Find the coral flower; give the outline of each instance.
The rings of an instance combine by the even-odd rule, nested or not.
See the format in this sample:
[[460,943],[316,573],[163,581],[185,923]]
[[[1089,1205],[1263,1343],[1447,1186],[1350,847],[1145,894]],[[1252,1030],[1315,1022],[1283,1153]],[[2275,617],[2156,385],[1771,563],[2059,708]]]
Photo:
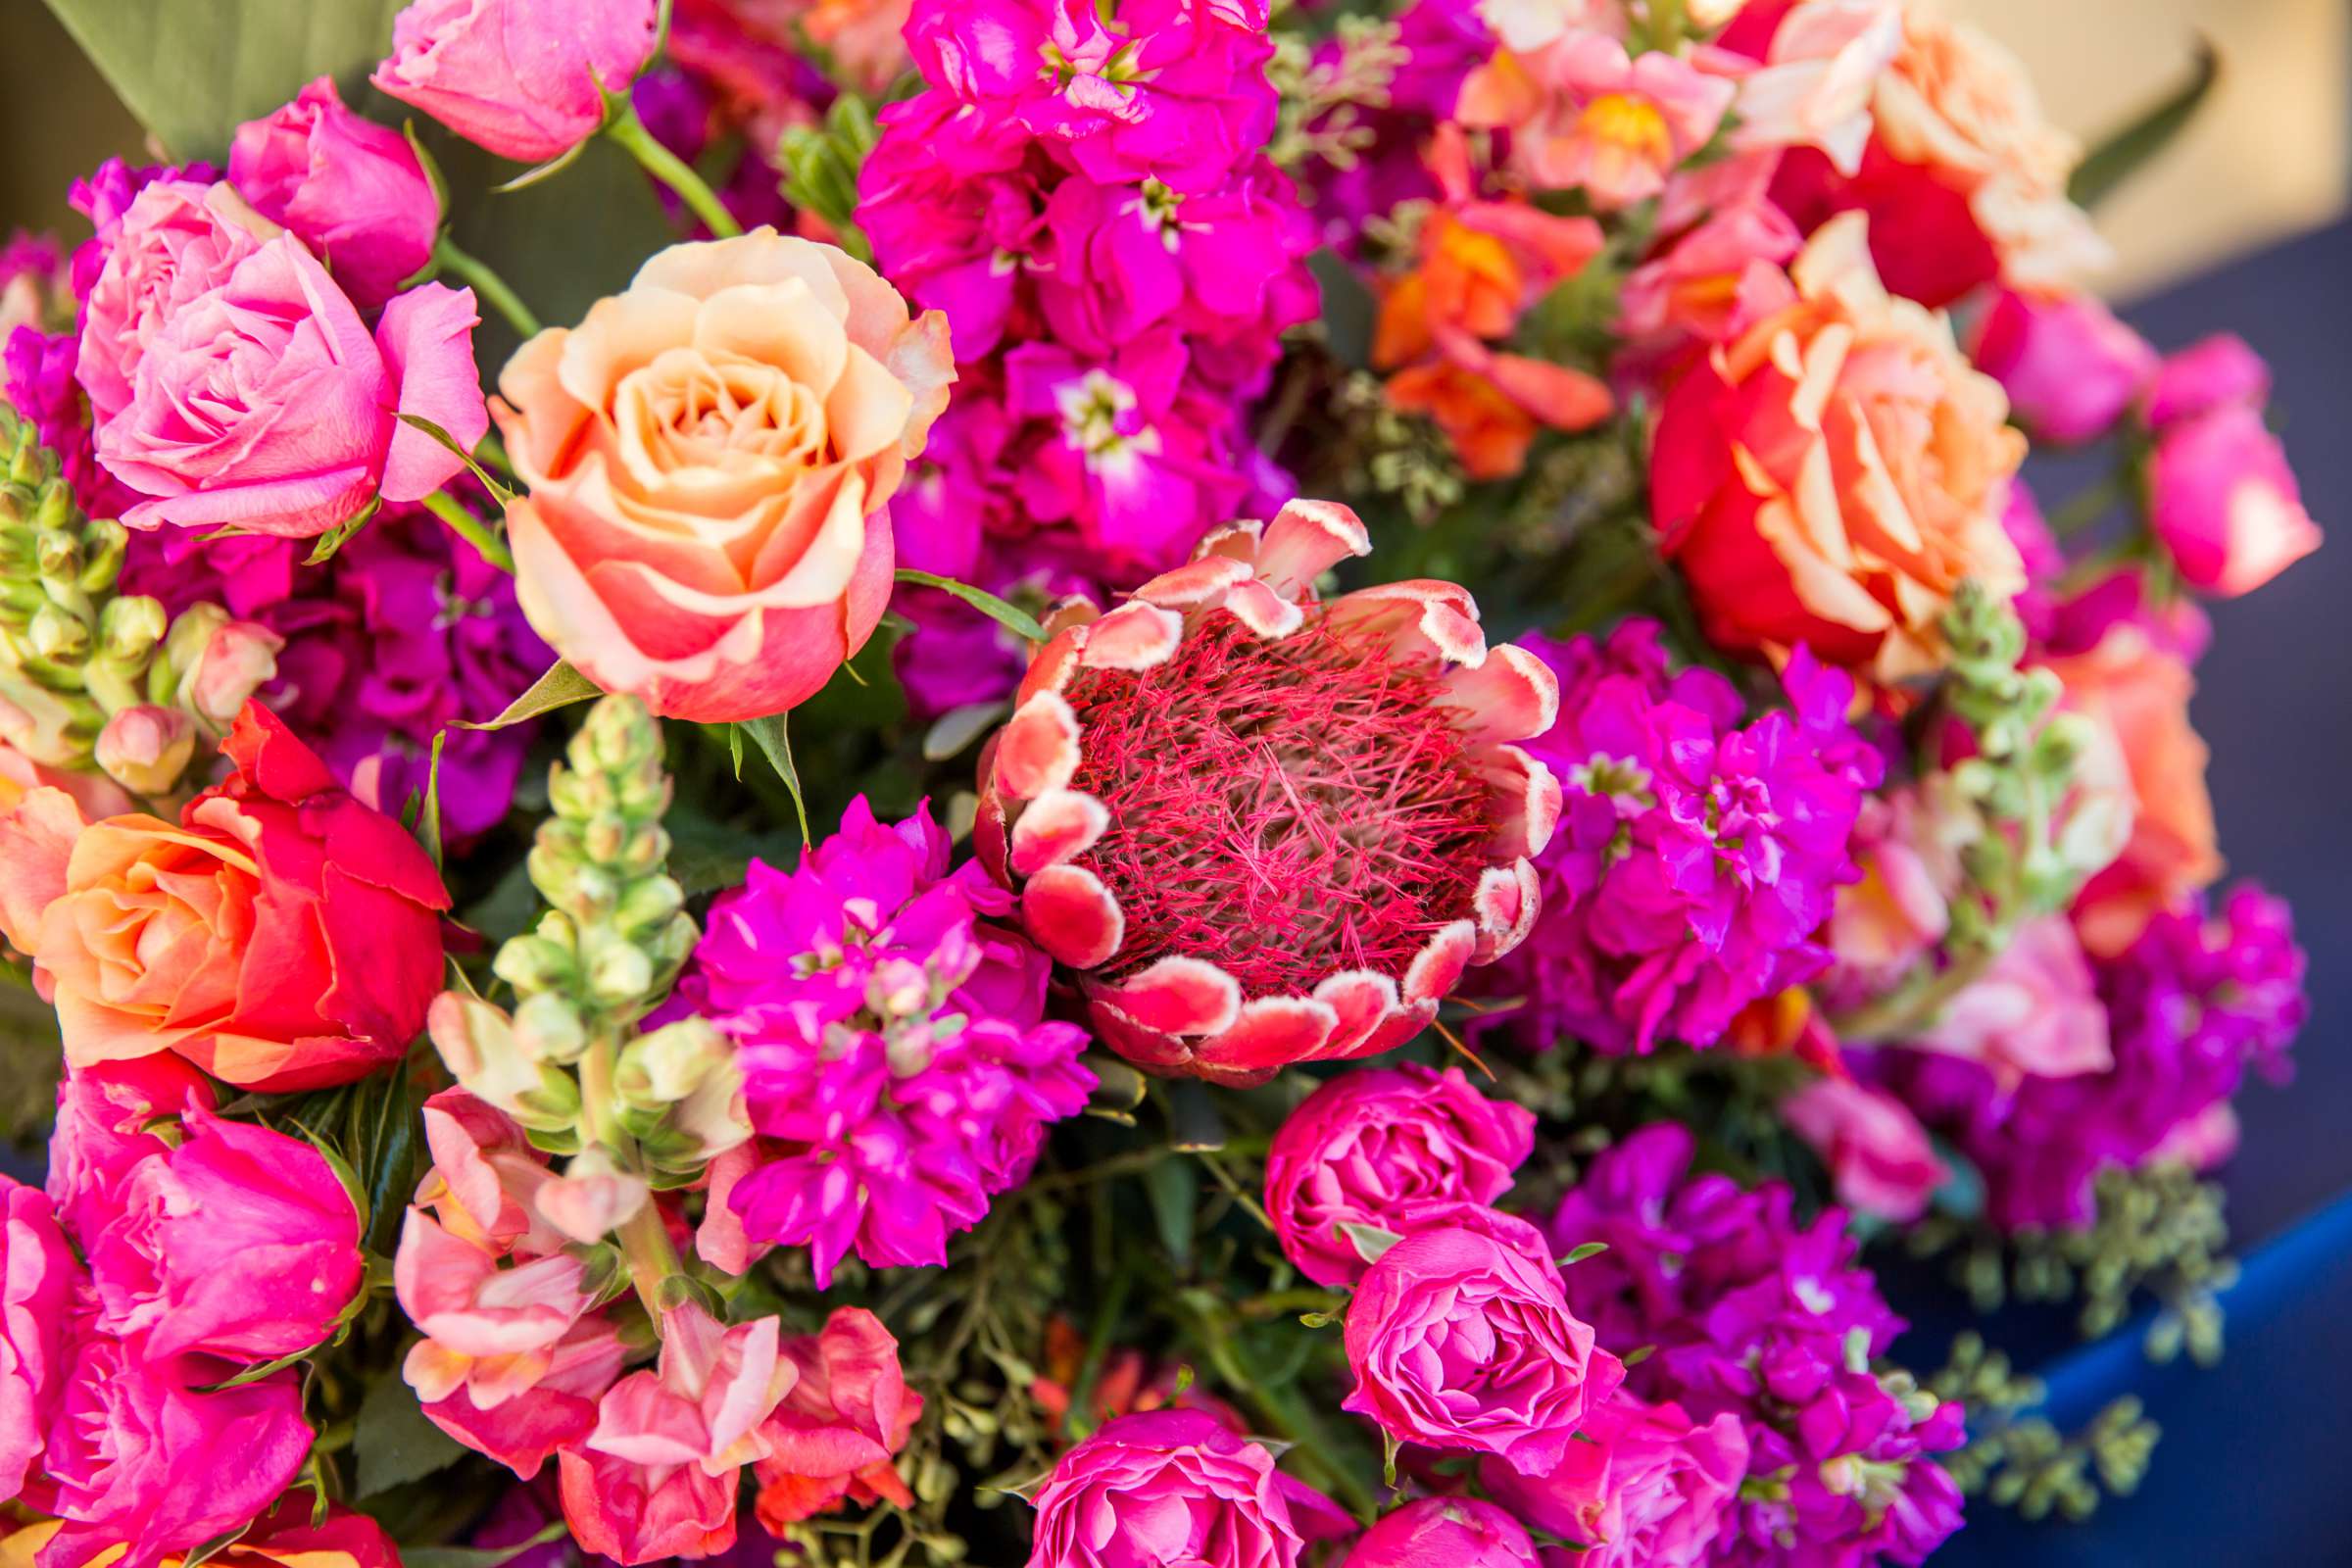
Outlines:
[[1503,51],[1465,80],[1457,115],[1467,124],[1510,128],[1514,168],[1533,185],[1546,189],[1583,188],[1596,208],[1615,210],[1659,194],[1669,172],[1710,139],[1738,89],[1732,80],[1704,74],[1689,62],[1661,51],[1631,57],[1622,42],[1602,32],[1571,29],[1529,57]]
[[1556,679],[1532,654],[1486,645],[1471,596],[1451,583],[1410,580],[1317,603],[1312,579],[1343,557],[1369,553],[1365,528],[1345,506],[1294,500],[1270,524],[1238,523],[1210,536],[1191,564],[1149,581],[1107,615],[1080,600],[1059,609],[1022,685],[1015,713],[984,758],[978,845],[983,860],[1020,891],[1023,921],[1043,949],[1083,976],[1097,1031],[1127,1058],[1155,1070],[1250,1084],[1294,1061],[1369,1056],[1419,1032],[1466,968],[1515,948],[1534,921],[1539,896],[1531,859],[1548,842],[1561,806],[1557,781],[1514,742],[1548,728],[1557,704]]

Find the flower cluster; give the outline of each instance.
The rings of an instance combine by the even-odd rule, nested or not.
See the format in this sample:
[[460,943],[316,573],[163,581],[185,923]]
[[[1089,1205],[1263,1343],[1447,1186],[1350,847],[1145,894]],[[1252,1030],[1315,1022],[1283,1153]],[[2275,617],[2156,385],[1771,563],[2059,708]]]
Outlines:
[[[1175,0],[1134,0],[1102,17],[1041,0],[992,0],[979,7],[923,0],[906,31],[924,89],[882,112],[880,137],[863,166],[857,217],[886,276],[921,305],[948,313],[962,387],[898,522],[910,564],[1003,592],[1053,560],[1083,556],[1091,582],[1119,589],[1179,563],[1211,525],[1277,486],[1260,466],[1243,415],[1266,385],[1284,330],[1313,315],[1317,293],[1302,262],[1313,236],[1291,182],[1262,154],[1277,113],[1264,10]],[[938,712],[965,693],[921,680],[925,640],[956,636],[971,612],[950,601],[916,595],[905,601],[919,628],[901,663],[916,705]]]
[[1800,649],[1783,673],[1791,710],[1775,710],[1743,726],[1744,707],[1734,685],[1710,669],[1670,672],[1658,623],[1629,619],[1605,641],[1531,639],[1523,643],[1558,674],[1563,694],[1557,721],[1528,745],[1561,781],[1565,806],[1558,834],[1540,859],[1545,905],[1525,946],[1483,983],[1488,995],[1515,1001],[1494,1018],[1539,1048],[1572,1037],[1605,1052],[1650,1051],[1662,1037],[1712,1046],[1743,1007],[1819,975],[1831,956],[1817,939],[1838,886],[1856,877],[1848,846],[1865,791],[1879,782],[1880,759],[1845,724],[1853,684],[1840,672],[1820,667]]

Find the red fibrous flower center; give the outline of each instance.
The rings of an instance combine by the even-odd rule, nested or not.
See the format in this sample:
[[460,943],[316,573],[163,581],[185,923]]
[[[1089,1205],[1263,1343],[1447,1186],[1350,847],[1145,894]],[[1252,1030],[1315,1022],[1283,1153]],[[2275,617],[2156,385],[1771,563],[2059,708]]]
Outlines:
[[1393,660],[1382,638],[1335,634],[1312,610],[1307,625],[1284,640],[1261,641],[1221,610],[1191,631],[1171,661],[1143,672],[1082,670],[1065,693],[1080,721],[1083,759],[1073,786],[1105,802],[1112,825],[1079,862],[1100,876],[1126,912],[1125,944],[1103,977],[1112,980],[1173,954],[1216,962],[1250,994],[1301,993],[1339,968],[1366,968],[1399,976],[1436,928],[1469,914],[1490,833],[1490,797],[1439,697],[1437,673]]

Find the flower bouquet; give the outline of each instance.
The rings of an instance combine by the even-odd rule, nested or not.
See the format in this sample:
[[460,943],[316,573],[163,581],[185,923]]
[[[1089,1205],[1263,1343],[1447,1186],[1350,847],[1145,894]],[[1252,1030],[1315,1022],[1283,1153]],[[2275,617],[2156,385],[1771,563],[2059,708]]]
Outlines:
[[[1978,1506],[2079,1515],[2164,1459],[2129,1402],[2067,1434],[1982,1334],[1899,1361],[1888,1264],[1975,1298],[2072,1297],[2092,1335],[2158,1301],[2151,1354],[2219,1352],[2219,1189],[2245,1071],[2283,1075],[2304,969],[2284,906],[2222,871],[2187,702],[2209,597],[2253,591],[2319,542],[2265,412],[2266,368],[2235,338],[2151,348],[2082,289],[2103,249],[2082,208],[2187,118],[2212,63],[2087,158],[2046,122],[2013,60],[1926,0],[178,0],[167,9],[51,0],[157,142],[74,185],[87,236],[14,240],[0,265],[0,884],[14,1132],[47,1146],[41,1186],[7,1181],[0,1344],[0,1555],[40,1568],[463,1568],[710,1558],[832,1567],[1220,1568],[1920,1563]],[[2080,491],[2044,512],[2019,471],[2030,443],[2072,448]]]

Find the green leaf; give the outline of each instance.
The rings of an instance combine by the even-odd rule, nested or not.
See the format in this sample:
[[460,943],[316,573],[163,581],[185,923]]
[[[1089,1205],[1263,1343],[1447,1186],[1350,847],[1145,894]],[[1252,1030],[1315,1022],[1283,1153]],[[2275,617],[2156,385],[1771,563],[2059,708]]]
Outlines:
[[345,543],[359,532],[380,510],[382,499],[380,495],[371,498],[362,510],[349,519],[319,535],[304,563],[305,566],[319,566],[330,561]]
[[364,1244],[369,1251],[389,1256],[396,1249],[404,1220],[406,1200],[416,1185],[415,1158],[421,1119],[406,1071],[396,1070],[359,1085],[348,1115],[346,1140],[368,1205],[368,1222]]
[[1229,1137],[1214,1093],[1200,1080],[1180,1079],[1168,1085],[1168,1121],[1170,1146],[1180,1152],[1208,1152],[1224,1149]]
[[201,1386],[197,1392],[208,1393],[244,1386],[261,1380],[303,1361],[328,1342],[323,1342],[270,1360],[246,1367],[234,1375],[217,1384]]
[[458,728],[495,730],[526,721],[558,709],[604,695],[601,689],[566,662],[559,661],[494,719],[479,723],[459,721]]
[[960,754],[1009,712],[1009,702],[998,700],[959,706],[942,714],[926,732],[921,743],[922,756],[926,761],[944,761]]
[[559,1519],[528,1539],[510,1545],[487,1548],[458,1547],[401,1547],[400,1558],[403,1568],[498,1568],[525,1551],[564,1538],[567,1532],[564,1523]]
[[1399,1234],[1383,1228],[1343,1221],[1339,1227],[1362,1260],[1368,1264],[1375,1263],[1403,1239]]
[[1566,1267],[1607,1250],[1607,1244],[1599,1242],[1591,1242],[1579,1246],[1557,1260],[1560,1266]]
[[451,433],[430,418],[418,415],[403,413],[396,416],[400,420],[423,432],[462,461],[474,477],[502,509],[512,503],[516,493],[492,476],[476,460],[470,451],[458,442]]
[[435,732],[430,750],[428,768],[428,782],[416,833],[437,870],[444,867],[443,826],[438,790],[438,769],[447,733],[446,729]]
[[[435,1473],[466,1456],[468,1451],[424,1416],[416,1395],[396,1370],[388,1370],[364,1397],[356,1418],[353,1445],[358,1456],[357,1494],[364,1498]],[[413,1563],[422,1554],[403,1549],[403,1563]]]
[[2097,140],[2069,180],[2068,195],[2079,206],[2091,209],[2156,156],[2183,129],[2218,81],[2221,62],[2217,49],[2201,34],[2194,41],[2194,51],[2188,74],[2180,84],[2122,125]]
[[1320,288],[1326,340],[1332,355],[1343,365],[1355,369],[1369,366],[1377,307],[1371,293],[1354,268],[1336,252],[1327,248],[1314,251],[1306,262]]
[[1200,1197],[1198,1166],[1190,1160],[1164,1159],[1144,1171],[1144,1181],[1160,1241],[1172,1263],[1180,1273],[1190,1271]]
[[1039,643],[1046,641],[1046,633],[1034,617],[993,594],[954,579],[902,566],[894,573],[897,581],[939,589],[972,606],[1030,642]]
[[[804,844],[812,842],[803,790],[792,753],[787,728],[787,715],[781,713],[734,724],[733,728],[751,740],[767,760],[785,785],[793,800]],[[736,760],[740,768],[740,753]]]
[[174,161],[202,158],[221,163],[237,124],[270,114],[319,74],[335,75],[348,100],[361,96],[367,74],[389,50],[392,19],[406,0],[49,0],[50,8],[138,121],[157,136]]

